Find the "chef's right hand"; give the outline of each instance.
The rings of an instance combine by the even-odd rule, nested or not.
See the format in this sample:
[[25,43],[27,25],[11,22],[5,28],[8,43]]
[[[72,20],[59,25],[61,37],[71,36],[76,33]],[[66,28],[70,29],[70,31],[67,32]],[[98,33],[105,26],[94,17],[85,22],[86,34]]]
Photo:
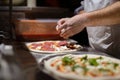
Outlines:
[[65,23],[70,19],[68,18],[64,18],[60,19],[57,23],[56,29],[59,33],[63,33],[65,29],[67,26]]
[[85,28],[87,23],[89,20],[87,15],[89,15],[87,13],[83,13],[83,14],[76,15],[70,18],[63,18],[58,21],[58,25],[57,29],[60,33],[60,36],[66,39],[74,35],[79,33],[80,32]]

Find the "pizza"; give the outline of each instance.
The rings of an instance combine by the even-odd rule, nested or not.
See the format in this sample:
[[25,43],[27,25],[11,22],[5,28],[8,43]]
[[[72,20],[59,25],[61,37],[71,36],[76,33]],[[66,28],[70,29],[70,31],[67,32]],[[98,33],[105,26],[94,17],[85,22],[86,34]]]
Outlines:
[[69,80],[120,80],[120,60],[113,58],[105,56],[99,55],[89,54],[85,54],[79,55],[69,54],[71,55],[55,56],[49,59],[44,61],[44,65],[46,70],[50,72],[50,74],[53,74],[62,78]]
[[58,41],[43,41],[28,43],[27,45],[28,49],[35,52],[47,52],[47,53],[51,52],[49,53],[54,52],[64,52],[75,51],[83,47],[79,45],[78,44],[69,42],[64,40],[62,41],[60,41],[56,40]]

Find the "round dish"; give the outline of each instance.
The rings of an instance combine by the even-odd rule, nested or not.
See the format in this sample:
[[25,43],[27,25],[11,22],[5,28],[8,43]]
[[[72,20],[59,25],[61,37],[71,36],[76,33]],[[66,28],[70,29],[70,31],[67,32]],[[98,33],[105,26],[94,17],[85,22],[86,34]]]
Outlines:
[[[42,70],[52,76],[57,79],[61,79],[64,80],[62,79],[69,80],[120,80],[120,60],[110,57],[102,55],[90,54],[77,54],[79,53],[75,54],[76,53],[68,55],[63,54],[59,55],[55,55],[44,57],[44,58],[40,60],[40,69],[43,68]],[[60,60],[66,56],[71,56],[73,58],[79,58],[79,57],[81,58],[87,56],[88,59],[93,59],[102,57],[104,59],[102,60],[104,64],[105,61],[110,64],[111,62],[111,65],[109,65],[108,70],[111,66],[115,65],[113,66],[117,66],[117,70],[114,70],[114,68],[111,68],[112,71],[115,72],[113,76],[111,73],[111,76],[106,74],[107,75],[100,76],[96,76],[82,75],[78,73],[78,74],[75,73],[70,71],[68,72],[64,72],[64,71],[62,72],[58,71],[57,65],[58,67],[60,63],[61,64],[59,61],[56,66],[57,67],[52,67],[51,64],[58,59],[60,59]],[[95,66],[90,66],[89,69],[92,68],[90,71],[97,72],[93,69]],[[96,69],[99,68],[103,68],[100,66],[102,64],[100,63],[98,64],[101,64],[96,66],[96,68]],[[103,67],[105,68],[104,71],[105,71],[106,68],[106,70],[107,72],[107,68]],[[80,71],[79,68],[78,70]],[[79,72],[82,73],[84,72]],[[119,72],[116,72],[117,71]]]
[[64,41],[66,40],[62,41],[59,40],[55,41],[51,41],[53,40],[49,41],[44,41],[34,42],[26,43],[27,48],[31,51],[33,52],[42,53],[58,53],[69,52],[76,51],[82,49],[82,46],[78,44],[69,42],[70,41]]

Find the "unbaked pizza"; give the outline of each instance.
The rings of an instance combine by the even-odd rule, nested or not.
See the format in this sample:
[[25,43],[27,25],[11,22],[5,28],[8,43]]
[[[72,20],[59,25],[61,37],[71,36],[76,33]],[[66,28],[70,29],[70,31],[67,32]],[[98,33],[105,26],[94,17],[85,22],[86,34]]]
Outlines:
[[70,54],[72,55],[56,56],[44,61],[44,65],[46,70],[55,75],[61,77],[65,79],[72,80],[120,80],[120,60],[113,58],[99,55],[87,54],[80,55],[76,55]]
[[63,40],[65,41],[43,41],[28,43],[27,45],[28,49],[35,52],[48,52],[46,53],[53,52],[64,52],[75,51],[82,48],[81,46],[75,43],[73,43]]

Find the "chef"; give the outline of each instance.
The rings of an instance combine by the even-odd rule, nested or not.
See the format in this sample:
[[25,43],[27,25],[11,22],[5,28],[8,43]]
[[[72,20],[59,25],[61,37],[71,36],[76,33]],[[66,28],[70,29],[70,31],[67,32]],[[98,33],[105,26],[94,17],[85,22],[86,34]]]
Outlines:
[[68,38],[80,32],[85,28],[87,28],[88,35],[89,41],[90,46],[95,49],[106,53],[115,57],[120,58],[120,0],[84,0],[83,4],[84,8],[84,13],[76,15],[70,18],[63,18],[58,21],[58,26],[55,28],[60,32],[60,36],[64,38]]

